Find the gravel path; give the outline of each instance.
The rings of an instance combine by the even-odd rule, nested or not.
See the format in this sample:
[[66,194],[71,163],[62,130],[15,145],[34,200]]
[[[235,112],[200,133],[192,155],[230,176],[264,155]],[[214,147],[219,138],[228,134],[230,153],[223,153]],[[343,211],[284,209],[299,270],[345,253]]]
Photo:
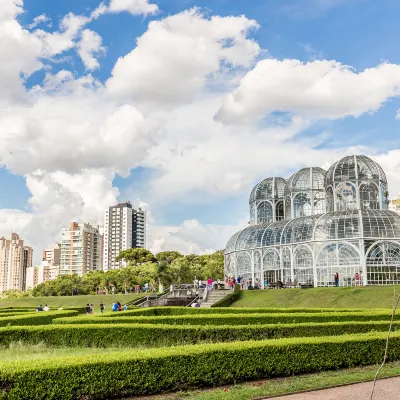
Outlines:
[[[369,400],[373,384],[372,382],[365,382],[367,383],[362,383],[321,390],[298,394],[277,397],[274,399],[291,400]],[[400,400],[400,377],[384,379],[377,381],[374,394],[373,400]]]

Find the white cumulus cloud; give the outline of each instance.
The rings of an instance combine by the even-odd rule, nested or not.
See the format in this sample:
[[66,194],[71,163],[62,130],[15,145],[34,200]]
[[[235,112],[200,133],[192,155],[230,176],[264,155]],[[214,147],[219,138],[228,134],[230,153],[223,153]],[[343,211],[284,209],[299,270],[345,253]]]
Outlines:
[[389,98],[400,95],[400,65],[392,64],[383,64],[358,72],[350,67],[333,60],[318,60],[306,63],[297,60],[287,59],[282,61],[274,59],[266,59],[261,61],[243,77],[238,88],[228,95],[224,100],[221,107],[216,115],[217,120],[227,123],[245,122],[250,119],[263,117],[273,112],[278,111],[297,113],[316,118],[341,118],[347,116],[352,116],[356,117],[368,112],[377,111]]
[[197,9],[192,9],[157,21],[150,22],[148,29],[142,36],[138,38],[136,48],[126,55],[118,60],[107,83],[107,88],[110,94],[117,97],[124,97],[142,102],[149,102],[159,104],[174,104],[192,100],[206,84],[211,74],[218,72],[223,62],[232,66],[239,66],[248,67],[259,53],[260,49],[257,43],[247,37],[250,30],[258,27],[257,23],[244,17],[216,17],[207,18]]

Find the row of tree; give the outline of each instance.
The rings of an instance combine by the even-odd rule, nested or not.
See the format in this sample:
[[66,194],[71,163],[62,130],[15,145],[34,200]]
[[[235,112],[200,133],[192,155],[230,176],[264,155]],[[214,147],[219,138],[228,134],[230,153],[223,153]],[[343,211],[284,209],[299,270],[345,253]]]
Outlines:
[[95,294],[99,292],[108,293],[124,293],[139,285],[143,287],[144,283],[153,284],[158,288],[160,284],[165,287],[171,283],[191,283],[194,279],[205,280],[209,277],[222,280],[224,276],[224,262],[223,251],[218,251],[209,255],[183,255],[175,251],[162,252],[155,255],[148,250],[142,249],[129,249],[119,253],[118,260],[124,260],[128,266],[124,268],[110,271],[92,271],[81,277],[77,275],[61,275],[57,279],[39,284],[32,292],[32,296],[62,296],[76,294]]

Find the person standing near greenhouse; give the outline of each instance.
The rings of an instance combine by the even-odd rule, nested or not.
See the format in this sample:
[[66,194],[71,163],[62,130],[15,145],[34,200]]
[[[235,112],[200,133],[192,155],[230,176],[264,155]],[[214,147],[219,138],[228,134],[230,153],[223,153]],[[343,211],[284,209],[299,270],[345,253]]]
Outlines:
[[336,272],[334,277],[335,281],[335,286],[338,287],[339,285],[339,276],[338,272]]

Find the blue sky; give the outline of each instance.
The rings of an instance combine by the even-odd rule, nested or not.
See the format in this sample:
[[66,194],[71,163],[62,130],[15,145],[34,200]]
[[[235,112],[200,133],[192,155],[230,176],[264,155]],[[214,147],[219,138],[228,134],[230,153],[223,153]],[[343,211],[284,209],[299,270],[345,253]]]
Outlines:
[[[123,57],[135,50],[137,39],[146,33],[150,22],[166,19],[194,7],[200,8],[203,18],[244,16],[249,20],[257,21],[259,29],[249,29],[247,34],[260,48],[250,65],[235,72],[239,75],[249,73],[263,58],[279,61],[290,60],[313,63],[317,60],[332,60],[351,67],[351,71],[358,73],[377,66],[384,62],[395,65],[400,64],[400,53],[398,49],[400,2],[393,0],[256,0],[249,1],[229,0],[157,0],[159,12],[152,15],[133,15],[125,11],[104,14],[86,24],[83,28],[96,32],[101,38],[104,51],[97,59],[100,66],[90,71],[79,56],[75,46],[51,56],[38,56],[44,65],[28,76],[24,84],[27,91],[36,85],[43,86],[46,74],[56,75],[60,71],[69,71],[75,79],[91,74],[103,86],[111,76],[119,57]],[[118,167],[107,169],[113,178],[112,185],[120,191],[119,199],[138,199],[149,204],[157,225],[180,225],[186,220],[197,220],[203,225],[234,226],[248,217],[248,196],[253,185],[261,178],[274,174],[287,177],[298,168],[313,162],[320,165],[348,152],[350,148],[366,149],[366,153],[380,157],[390,165],[394,165],[387,155],[392,151],[400,148],[399,129],[400,120],[395,118],[400,103],[397,96],[385,95],[379,107],[366,108],[358,115],[351,111],[345,116],[313,118],[305,127],[298,130],[290,142],[293,147],[297,145],[313,147],[315,159],[294,159],[292,165],[289,160],[271,170],[270,138],[265,141],[265,163],[258,161],[257,168],[251,166],[251,160],[243,162],[247,169],[239,179],[241,154],[231,154],[236,161],[231,191],[226,181],[220,190],[206,178],[202,187],[200,174],[195,185],[186,191],[177,188],[174,196],[174,182],[166,165],[162,171],[156,162],[147,160],[132,162],[127,173],[125,163],[123,174]],[[60,31],[59,22],[69,13],[79,16],[87,16],[100,5],[99,0],[24,0],[23,12],[15,16],[20,25],[32,34],[38,27],[50,33]],[[30,190],[39,190],[37,178],[28,176],[35,170],[22,170],[0,155],[0,182],[4,190],[0,191],[0,209],[14,209],[35,212],[31,206],[42,208],[44,200]],[[271,114],[265,112],[264,121],[228,128],[231,135],[240,135],[240,130],[262,136],[262,130],[271,124]],[[184,149],[196,146],[195,139],[171,133],[167,141],[171,146]],[[28,29],[34,18],[43,14],[51,20],[51,26],[44,24]],[[310,110],[303,116],[300,111],[276,108],[275,112],[281,112],[291,121],[294,114],[309,118]],[[160,111],[164,119],[165,105],[159,107],[156,100],[150,107],[153,113]],[[50,174],[58,170],[70,173],[70,168],[60,163],[59,167],[52,164]],[[148,105],[133,104],[148,119]],[[146,146],[140,151],[134,147],[126,149],[133,152],[132,159],[141,158],[135,153],[146,152]],[[46,154],[43,152],[43,166],[36,164],[46,177]],[[226,163],[226,155],[216,162],[216,176],[220,173],[218,165]],[[170,187],[170,193],[155,193],[154,186],[159,184],[163,191]],[[234,83],[223,88],[225,93],[235,90]],[[281,159],[292,157],[282,148]],[[154,154],[163,154],[161,144]],[[329,154],[331,148],[332,154],[328,161],[322,154]],[[152,134],[151,141],[157,141],[159,137]],[[400,189],[400,185],[394,181],[393,187]],[[198,128],[198,123],[194,123],[193,132]],[[138,60],[131,68],[138,68]],[[189,128],[187,135],[195,135]],[[73,193],[72,184],[67,188]],[[77,35],[74,43],[80,41]],[[393,82],[393,92],[397,88]],[[89,195],[82,195],[85,200]]]

